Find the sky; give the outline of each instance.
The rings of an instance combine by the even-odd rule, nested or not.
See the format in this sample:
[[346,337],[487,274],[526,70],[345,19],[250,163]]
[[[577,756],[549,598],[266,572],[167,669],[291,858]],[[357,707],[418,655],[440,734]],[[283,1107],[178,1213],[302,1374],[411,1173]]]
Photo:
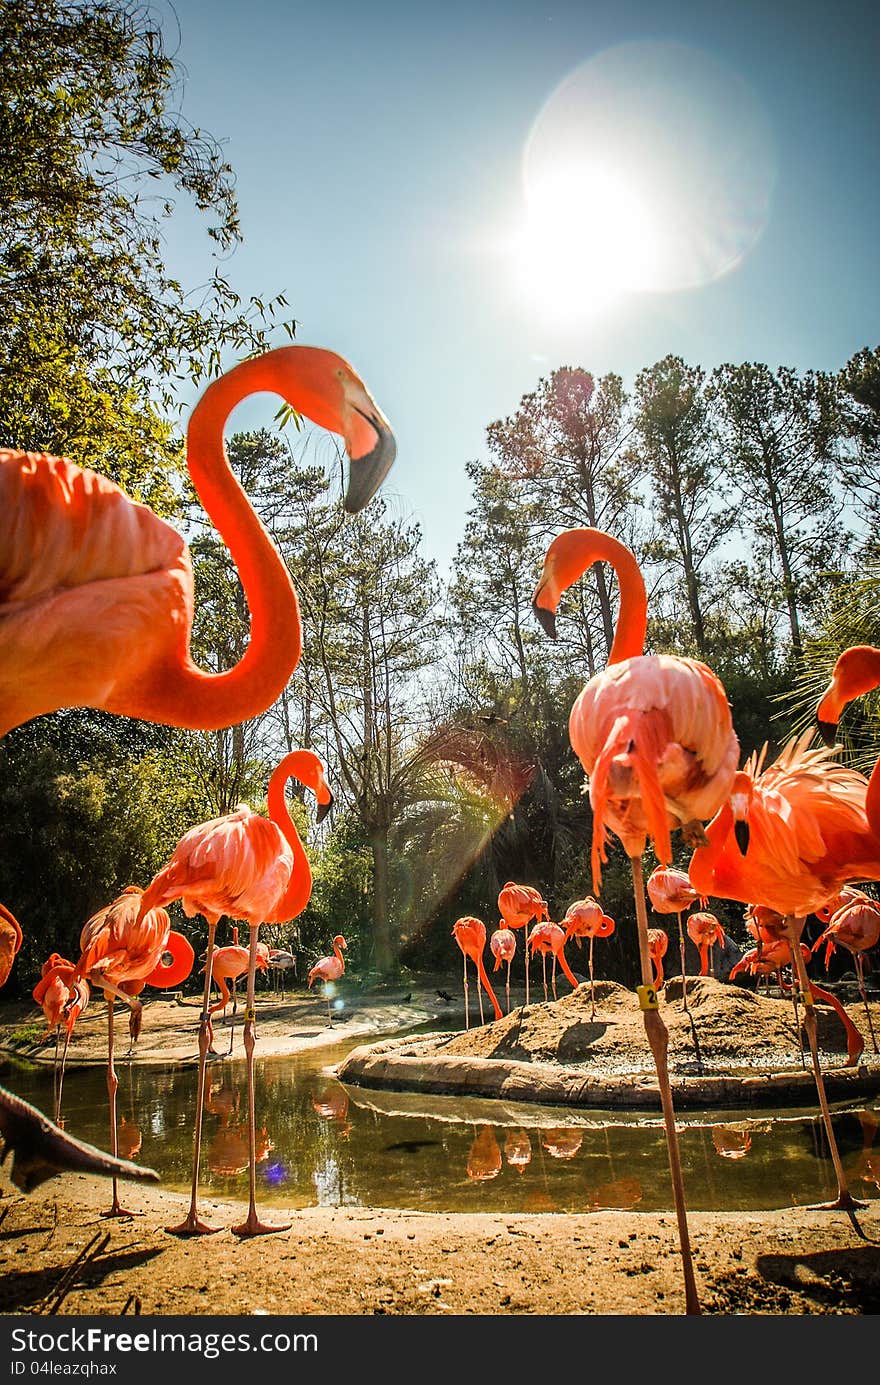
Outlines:
[[[382,490],[397,512],[420,522],[426,554],[446,573],[473,502],[465,463],[488,458],[486,426],[514,413],[522,396],[560,365],[620,374],[630,388],[638,371],[671,352],[707,370],[725,361],[836,370],[858,349],[880,345],[880,280],[877,250],[880,203],[880,7],[874,3],[753,0],[562,0],[555,2],[336,0],[332,7],[287,0],[152,0],[183,80],[181,110],[188,121],[215,136],[235,173],[243,240],[222,267],[238,294],[286,295],[300,342],[335,349],[355,366],[393,425],[398,459]],[[208,222],[182,209],[167,225],[166,261],[189,285],[203,283],[212,269]],[[236,409],[229,429],[269,427],[279,401],[264,395]]]

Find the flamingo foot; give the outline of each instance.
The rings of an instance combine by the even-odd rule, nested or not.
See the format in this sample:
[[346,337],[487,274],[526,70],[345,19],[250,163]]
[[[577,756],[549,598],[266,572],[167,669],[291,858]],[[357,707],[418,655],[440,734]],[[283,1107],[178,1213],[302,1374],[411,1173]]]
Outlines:
[[835,1201],[817,1204],[811,1204],[806,1206],[805,1210],[828,1211],[853,1211],[865,1208],[869,1203],[855,1199],[848,1191],[841,1191]]
[[259,1219],[255,1209],[251,1208],[245,1222],[237,1226],[231,1228],[234,1234],[243,1237],[262,1235],[291,1230],[292,1223],[273,1225],[262,1223]]
[[118,1218],[141,1216],[145,1214],[142,1212],[134,1212],[125,1208],[115,1199],[110,1209],[100,1213],[101,1217],[105,1219],[120,1217]]
[[215,1234],[222,1228],[210,1226],[199,1218],[192,1210],[184,1222],[172,1227],[165,1227],[165,1233],[184,1237]]

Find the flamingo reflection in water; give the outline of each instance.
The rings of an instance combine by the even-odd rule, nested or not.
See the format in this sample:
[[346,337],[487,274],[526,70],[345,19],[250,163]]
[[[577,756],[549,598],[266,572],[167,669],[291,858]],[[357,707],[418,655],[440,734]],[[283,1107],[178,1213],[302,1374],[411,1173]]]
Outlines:
[[494,1129],[491,1125],[485,1125],[478,1130],[470,1148],[466,1169],[468,1178],[477,1181],[487,1181],[495,1178],[501,1172],[502,1158]]
[[583,1131],[576,1129],[566,1129],[555,1128],[542,1131],[541,1140],[542,1147],[551,1157],[562,1160],[567,1160],[575,1157],[580,1150],[583,1140]]
[[335,1125],[339,1136],[343,1138],[348,1136],[353,1126],[348,1119],[349,1099],[345,1090],[338,1082],[324,1086],[311,1094],[312,1109],[324,1120]]
[[712,1139],[715,1152],[721,1157],[734,1160],[738,1160],[744,1158],[750,1150],[752,1141],[750,1131],[723,1125],[712,1126]]
[[520,1175],[531,1161],[532,1155],[531,1141],[526,1131],[521,1128],[511,1128],[505,1132],[504,1155],[509,1166],[515,1167]]
[[588,1192],[588,1209],[592,1211],[605,1210],[629,1210],[642,1201],[643,1193],[642,1185],[636,1178],[625,1176],[601,1185]]

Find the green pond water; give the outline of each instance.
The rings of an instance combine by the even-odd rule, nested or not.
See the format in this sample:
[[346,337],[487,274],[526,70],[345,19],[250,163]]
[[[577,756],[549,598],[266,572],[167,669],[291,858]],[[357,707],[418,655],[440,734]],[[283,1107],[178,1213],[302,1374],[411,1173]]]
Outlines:
[[[661,1111],[622,1115],[617,1112],[373,1091],[338,1082],[330,1071],[360,1040],[291,1057],[255,1060],[259,1200],[272,1206],[366,1206],[427,1211],[568,1212],[610,1207],[663,1211],[673,1207]],[[686,1112],[677,1116],[687,1204],[693,1210],[762,1210],[817,1201],[835,1195],[836,1183],[817,1106],[754,1115],[741,1111]],[[120,1153],[156,1169],[166,1187],[188,1191],[191,1173],[196,1067],[141,1065],[120,1060],[117,1064]],[[247,1099],[244,1061],[232,1058],[211,1063],[203,1139],[201,1189],[220,1197],[247,1197]],[[835,1133],[854,1196],[873,1200],[880,1196],[880,1101],[833,1108]],[[92,1066],[66,1072],[62,1113],[69,1133],[109,1149],[109,1128],[105,1070]],[[8,1062],[0,1071],[2,1083],[49,1114],[53,1107],[53,1079],[50,1067]]]

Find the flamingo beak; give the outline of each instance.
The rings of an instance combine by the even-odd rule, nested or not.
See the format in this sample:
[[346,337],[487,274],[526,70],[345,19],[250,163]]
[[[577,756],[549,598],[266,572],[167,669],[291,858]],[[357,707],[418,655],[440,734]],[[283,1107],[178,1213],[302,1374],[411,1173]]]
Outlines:
[[354,406],[354,412],[364,421],[364,425],[357,425],[357,435],[367,434],[374,440],[371,448],[358,455],[350,454],[349,478],[344,503],[346,513],[353,514],[364,509],[376,492],[396,459],[396,441],[387,421],[378,409],[368,412],[358,406]]
[[536,597],[532,604],[533,611],[539,623],[545,632],[550,638],[555,640],[557,637],[556,624],[556,617],[554,612],[538,605]]
[[334,801],[332,792],[325,803],[319,803],[316,812],[316,823],[322,822],[329,812],[333,805]]
[[734,825],[734,833],[741,856],[746,856],[748,849],[750,837],[749,822],[737,820]]
[[827,747],[832,748],[835,744],[838,724],[817,719],[817,723],[818,729],[824,743]]

